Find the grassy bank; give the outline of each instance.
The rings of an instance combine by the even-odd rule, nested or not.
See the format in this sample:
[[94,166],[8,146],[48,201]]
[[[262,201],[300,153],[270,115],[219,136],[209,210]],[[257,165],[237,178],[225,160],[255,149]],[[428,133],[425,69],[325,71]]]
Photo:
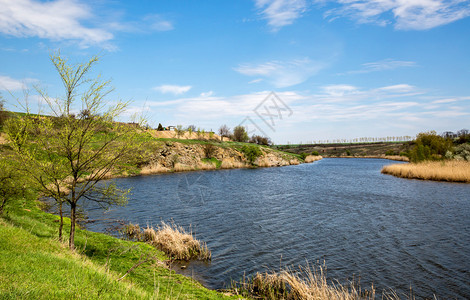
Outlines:
[[426,161],[428,162],[404,164],[396,164],[385,166],[381,171],[382,173],[404,178],[428,180],[470,183],[470,162],[466,161]]
[[103,234],[77,229],[76,251],[69,250],[65,243],[59,242],[57,238],[57,224],[58,217],[41,211],[34,202],[22,200],[11,204],[0,219],[0,299],[61,299],[65,298],[102,299],[217,299],[226,298],[223,294],[204,288],[196,280],[173,273],[163,262],[167,259],[164,253],[145,243],[122,240]]

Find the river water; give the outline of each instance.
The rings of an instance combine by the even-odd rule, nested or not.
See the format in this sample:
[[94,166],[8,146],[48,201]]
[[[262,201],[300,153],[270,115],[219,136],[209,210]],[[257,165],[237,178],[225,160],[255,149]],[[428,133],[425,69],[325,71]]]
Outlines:
[[294,266],[326,262],[328,278],[343,281],[360,278],[362,288],[368,288],[372,282],[379,292],[391,288],[399,293],[408,294],[411,286],[416,298],[432,298],[435,294],[439,299],[470,298],[470,185],[402,179],[380,173],[382,166],[395,162],[378,159],[328,158],[314,163],[276,168],[241,169],[167,174],[116,179],[120,187],[133,189],[127,207],[112,208],[109,212],[89,208],[89,218],[99,220],[86,226],[92,231],[105,231],[108,224],[105,220],[118,219],[142,225],[157,225],[162,221],[172,221],[194,231],[199,239],[205,241],[212,252],[211,263],[192,262],[184,272],[194,277],[210,288],[224,288],[230,285],[231,280],[240,280],[243,274],[251,275],[259,271],[278,270],[280,266]]

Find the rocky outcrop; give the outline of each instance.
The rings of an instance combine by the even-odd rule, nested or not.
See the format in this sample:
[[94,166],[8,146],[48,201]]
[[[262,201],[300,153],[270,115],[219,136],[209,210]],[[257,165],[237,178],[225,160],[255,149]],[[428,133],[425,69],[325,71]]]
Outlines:
[[[160,147],[151,155],[150,163],[142,168],[141,174],[149,174],[180,171],[220,169],[245,168],[252,166],[243,153],[238,149],[234,147],[223,146],[213,142],[212,149],[206,149],[210,147],[205,144],[193,143],[195,144],[169,141],[162,143]],[[284,166],[300,164],[300,161],[295,156],[265,147],[261,148],[262,155],[255,160],[254,165],[262,167]],[[206,154],[210,151],[210,155]]]

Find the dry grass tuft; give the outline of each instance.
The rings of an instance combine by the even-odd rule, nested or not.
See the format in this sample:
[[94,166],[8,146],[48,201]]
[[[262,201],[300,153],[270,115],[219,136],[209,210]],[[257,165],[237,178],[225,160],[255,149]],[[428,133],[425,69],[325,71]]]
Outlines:
[[[257,273],[254,277],[246,282],[245,280],[234,288],[234,292],[241,295],[255,298],[272,299],[336,299],[341,300],[364,299],[375,299],[375,290],[372,285],[370,291],[364,290],[363,292],[360,287],[353,282],[348,286],[344,286],[339,283],[334,284],[332,283],[328,284],[325,273],[325,267],[310,268],[307,264],[306,268],[299,267],[298,271],[289,268],[276,272]],[[399,297],[391,297],[388,295],[384,295],[385,299],[399,299]]]
[[224,169],[242,168],[247,167],[247,166],[245,163],[237,161],[231,161],[224,159],[221,164],[221,168]]
[[172,259],[183,260],[197,259],[206,260],[211,260],[211,253],[206,244],[194,238],[192,232],[188,233],[184,230],[184,228],[175,224],[168,224],[162,221],[161,225],[156,230],[152,227],[147,227],[143,233],[143,240],[148,243],[160,249],[169,255]]
[[381,171],[382,173],[404,178],[428,180],[470,183],[470,162],[466,161],[458,161],[453,160],[449,161],[429,161],[420,163],[400,164],[389,165],[384,167]]
[[192,171],[196,169],[194,168],[196,167],[187,165],[180,163],[176,163],[174,166],[174,171],[177,172]]
[[317,161],[322,159],[324,157],[317,155],[309,155],[304,159],[305,163],[309,163]]
[[165,173],[170,171],[169,169],[158,164],[149,164],[151,165],[144,166],[141,170],[140,174],[143,175],[148,175],[160,173]]
[[133,240],[137,240],[138,241],[142,239],[142,232],[140,227],[138,224],[134,224],[130,223],[129,224],[125,226],[120,230],[122,234]]

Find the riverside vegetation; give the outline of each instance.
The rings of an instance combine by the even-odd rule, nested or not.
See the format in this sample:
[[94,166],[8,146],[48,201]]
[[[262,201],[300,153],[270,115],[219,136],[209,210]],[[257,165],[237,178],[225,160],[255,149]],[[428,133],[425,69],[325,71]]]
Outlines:
[[386,166],[382,169],[382,173],[404,178],[441,181],[458,182],[470,183],[470,152],[469,135],[467,130],[462,130],[462,134],[455,136],[439,136],[433,131],[418,134],[413,147],[408,154],[411,164],[395,164]]

